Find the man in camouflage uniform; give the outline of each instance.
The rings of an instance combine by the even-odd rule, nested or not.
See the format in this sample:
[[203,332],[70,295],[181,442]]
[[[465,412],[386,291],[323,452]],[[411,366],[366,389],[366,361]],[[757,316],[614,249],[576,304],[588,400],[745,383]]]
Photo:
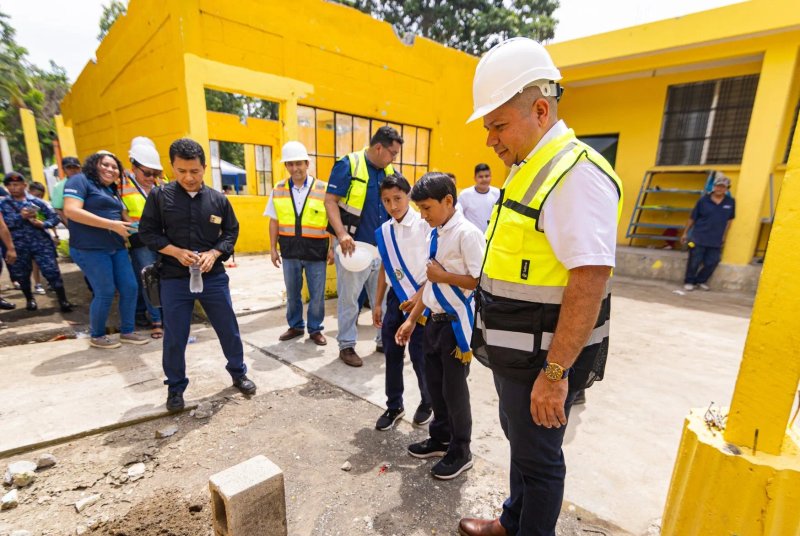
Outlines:
[[20,173],[12,172],[5,176],[4,183],[10,195],[0,200],[0,212],[11,234],[17,257],[16,262],[8,266],[11,279],[18,282],[26,300],[26,309],[32,311],[38,308],[32,293],[30,278],[32,270],[32,261],[35,260],[41,271],[57,295],[62,312],[71,312],[72,306],[67,299],[57,261],[56,251],[52,239],[47,230],[56,226],[60,221],[58,215],[42,201],[26,194],[26,185],[24,177]]

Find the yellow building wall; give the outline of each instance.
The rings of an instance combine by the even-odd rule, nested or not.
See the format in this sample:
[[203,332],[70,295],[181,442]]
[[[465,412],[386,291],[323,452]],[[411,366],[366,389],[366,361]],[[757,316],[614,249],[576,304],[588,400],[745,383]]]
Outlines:
[[[226,2],[222,0],[197,0],[199,29],[203,40],[189,40],[187,52],[218,62],[309,82],[314,90],[299,98],[297,103],[341,112],[430,128],[433,136],[430,145],[430,168],[456,173],[460,188],[471,185],[474,165],[482,161],[491,164],[496,184],[501,184],[505,174],[504,166],[485,145],[481,124],[464,124],[472,108],[471,81],[477,58],[419,37],[412,46],[403,44],[389,26],[346,6],[317,0],[301,0],[290,3],[274,3]],[[276,180],[280,180],[283,169],[275,166]]]
[[[190,134],[208,149],[209,138],[247,143],[247,161],[253,163],[252,144],[265,144],[273,147],[273,181],[281,180],[285,173],[280,161],[280,145],[297,137],[297,104],[431,129],[429,169],[456,173],[459,189],[471,185],[474,165],[481,161],[491,165],[495,185],[503,183],[507,170],[486,145],[481,123],[463,124],[471,109],[471,83],[477,58],[418,37],[412,45],[404,44],[387,25],[344,5],[316,0],[288,2],[229,2],[225,0],[131,0],[127,16],[120,17],[97,50],[97,63],[89,63],[62,104],[66,127],[73,127],[80,157],[105,147],[126,160],[130,138],[142,134],[154,139],[168,171],[167,149],[171,140]],[[770,170],[779,173],[800,86],[791,53],[776,53],[800,43],[798,10],[779,10],[791,6],[791,0],[754,0],[711,11],[548,46],[563,75],[567,90],[559,112],[580,135],[620,133],[616,166],[628,193],[619,232],[621,244],[644,172],[655,164],[668,85],[761,72],[763,61],[769,62],[768,75],[759,82],[765,87],[752,114],[760,126],[770,122],[777,131],[761,140],[751,135],[745,152],[754,160],[731,166],[716,166],[732,177],[734,195],[745,192],[723,261],[744,265],[752,255],[761,218],[768,216],[767,183]],[[236,117],[205,111],[204,87],[278,100],[281,116],[279,123],[251,119],[243,126]],[[265,236],[248,237],[249,229],[243,228],[242,241],[261,251],[269,249]],[[745,184],[738,177],[743,165],[750,171]],[[253,175],[249,171],[247,193],[253,193]]]
[[78,155],[82,159],[102,148],[114,152],[125,165],[129,165],[128,151],[131,139],[136,136],[147,136],[155,142],[168,175],[169,171],[168,147],[171,142],[187,133],[182,85],[182,67],[180,21],[171,8],[179,4],[179,0],[135,0],[130,3],[127,14],[117,20],[96,51],[96,61],[89,62],[61,104],[66,126],[73,128]]
[[[797,79],[798,69],[793,57],[764,72],[762,58],[776,50],[785,49],[787,41],[800,47],[800,32],[789,32],[780,35],[745,39],[735,43],[719,44],[701,48],[664,52],[657,56],[637,57],[596,65],[565,66],[561,69],[567,91],[559,106],[559,113],[579,136],[602,134],[620,134],[615,168],[623,181],[627,194],[618,233],[619,243],[627,244],[626,231],[645,172],[655,168],[668,86],[759,73],[759,89],[766,95],[760,99],[757,94],[742,164],[684,166],[680,169],[718,169],[732,179],[732,195],[738,196],[737,216],[727,242],[723,262],[746,265],[752,258],[763,219],[769,216],[769,174],[773,173],[774,199],[778,195],[785,165],[783,161],[800,88]],[[646,213],[642,221],[662,223],[684,223],[688,217],[687,213]],[[656,199],[664,204],[692,206],[695,198],[661,195],[647,198],[649,203]],[[570,57],[572,43],[550,47],[557,64],[560,57]],[[744,179],[739,179],[742,167],[748,167]],[[764,122],[770,122],[769,131],[765,131]]]

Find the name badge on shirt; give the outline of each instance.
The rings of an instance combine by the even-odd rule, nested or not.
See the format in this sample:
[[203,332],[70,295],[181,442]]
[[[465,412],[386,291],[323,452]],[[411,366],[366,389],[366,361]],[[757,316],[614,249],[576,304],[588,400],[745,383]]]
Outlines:
[[222,220],[222,218],[216,215],[211,215],[210,218],[210,222],[213,224],[221,224]]

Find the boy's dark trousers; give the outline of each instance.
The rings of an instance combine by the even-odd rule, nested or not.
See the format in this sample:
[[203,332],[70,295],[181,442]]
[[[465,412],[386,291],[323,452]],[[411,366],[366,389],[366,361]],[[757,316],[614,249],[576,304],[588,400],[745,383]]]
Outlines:
[[[405,346],[396,345],[395,336],[397,330],[405,320],[403,313],[399,308],[401,302],[391,287],[387,294],[385,311],[381,330],[386,362],[385,389],[387,400],[387,408],[396,410],[404,407],[403,402],[404,383],[403,378],[403,370]],[[423,347],[425,328],[421,325],[417,325],[412,333],[408,346],[411,362],[417,378],[420,391],[422,404],[431,408],[431,402],[426,385],[424,356]]]
[[425,370],[428,388],[432,403],[434,417],[429,426],[429,435],[441,443],[449,444],[448,452],[463,458],[469,454],[472,428],[471,408],[467,378],[469,374],[469,364],[464,364],[454,355],[457,344],[450,321],[438,322],[429,320],[425,329]]

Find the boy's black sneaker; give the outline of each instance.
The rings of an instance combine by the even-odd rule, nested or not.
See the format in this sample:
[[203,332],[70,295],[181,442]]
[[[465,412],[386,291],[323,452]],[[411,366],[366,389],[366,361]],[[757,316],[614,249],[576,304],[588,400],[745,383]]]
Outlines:
[[409,445],[408,450],[409,454],[414,457],[423,459],[433,457],[443,457],[447,452],[448,445],[440,442],[432,438],[429,438],[423,441]]
[[414,415],[413,419],[413,423],[420,426],[424,425],[428,423],[432,420],[433,416],[432,407],[420,404],[417,409]]
[[399,420],[403,417],[405,413],[403,408],[398,409],[387,409],[377,421],[375,428],[381,431],[386,431],[392,429]]
[[433,477],[442,480],[449,480],[455,478],[463,472],[473,467],[473,463],[471,453],[465,457],[456,455],[452,453],[448,453],[444,457],[431,468],[431,473]]
[[167,400],[166,405],[167,410],[171,412],[175,412],[180,411],[184,409],[184,401],[182,393],[169,391]]

